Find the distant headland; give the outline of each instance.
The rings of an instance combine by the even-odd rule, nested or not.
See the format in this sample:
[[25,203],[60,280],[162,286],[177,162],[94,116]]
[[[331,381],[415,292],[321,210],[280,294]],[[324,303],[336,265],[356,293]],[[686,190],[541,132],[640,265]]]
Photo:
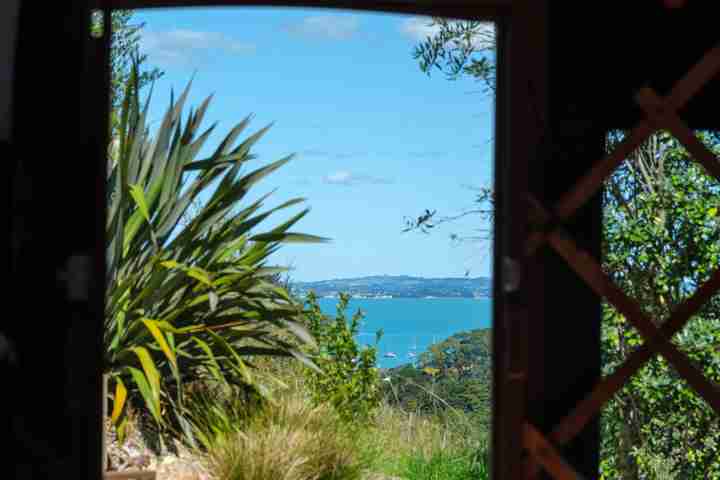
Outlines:
[[313,290],[318,297],[336,297],[341,293],[347,293],[356,298],[482,298],[491,296],[492,279],[487,277],[457,277],[435,278],[414,277],[410,276],[375,275],[355,278],[336,279],[307,282],[293,282],[291,289],[295,294],[304,295]]

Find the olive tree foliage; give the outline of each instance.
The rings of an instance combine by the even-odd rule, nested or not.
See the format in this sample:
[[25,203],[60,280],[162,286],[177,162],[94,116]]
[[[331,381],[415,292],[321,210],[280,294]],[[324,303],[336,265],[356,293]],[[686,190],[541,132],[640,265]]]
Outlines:
[[427,25],[433,33],[415,47],[413,56],[419,63],[420,69],[429,76],[433,70],[439,70],[450,80],[455,80],[464,75],[473,78],[482,84],[483,90],[487,93],[495,93],[495,63],[493,59],[496,46],[496,39],[494,25],[488,22],[465,20],[454,20],[441,17],[431,17]]
[[[496,41],[494,25],[488,22],[449,19],[441,17],[431,17],[426,25],[431,34],[415,46],[412,57],[418,61],[420,69],[429,76],[435,71],[440,71],[449,80],[456,80],[463,76],[473,78],[482,86],[481,93],[494,95],[495,89],[495,65],[494,56]],[[441,225],[451,223],[468,216],[476,216],[486,224],[492,220],[494,208],[493,188],[472,186],[468,188],[474,192],[473,207],[465,208],[454,214],[443,215],[432,209],[426,209],[418,215],[404,218],[403,232],[415,231],[427,234]],[[481,228],[470,232],[454,232],[450,234],[451,241],[462,241],[485,242],[491,240],[492,232],[490,228]]]
[[[423,213],[416,217],[405,217],[404,221],[405,225],[401,232],[417,231],[428,235],[432,230],[440,225],[453,222],[468,216],[475,216],[484,222],[488,222],[492,221],[494,214],[494,195],[493,190],[489,187],[466,187],[476,192],[473,201],[474,207],[463,209],[458,213],[453,215],[438,215],[436,210],[426,209]],[[451,239],[457,241],[487,241],[491,239],[492,230],[488,228],[480,228],[471,233],[451,233]]]
[[[135,11],[129,10],[116,10],[111,13],[111,34],[110,61],[111,80],[110,89],[111,115],[111,126],[113,135],[117,133],[119,125],[119,114],[123,100],[125,87],[130,80],[133,64],[137,63],[140,74],[137,80],[140,89],[160,78],[165,73],[157,68],[146,68],[147,54],[142,53],[140,46],[142,29],[145,27],[145,23],[134,23],[132,19]],[[96,11],[91,20],[91,34],[100,35],[103,31],[102,16]]]
[[[606,182],[603,196],[604,208],[603,267],[617,285],[629,296],[638,301],[645,313],[659,325],[720,266],[720,183],[706,174],[672,135],[661,133],[654,136],[620,167]],[[720,474],[720,421],[714,412],[661,356],[647,363],[608,404],[602,413],[602,473],[605,478],[639,479],[644,478],[662,478],[662,471],[674,478],[714,478]],[[716,296],[672,340],[711,381],[720,382],[720,299]],[[606,303],[603,307],[602,345],[604,374],[611,373],[643,340],[626,318]],[[716,152],[720,154],[720,144],[714,136],[702,132],[699,137]],[[609,148],[622,138],[622,133],[610,135]]]

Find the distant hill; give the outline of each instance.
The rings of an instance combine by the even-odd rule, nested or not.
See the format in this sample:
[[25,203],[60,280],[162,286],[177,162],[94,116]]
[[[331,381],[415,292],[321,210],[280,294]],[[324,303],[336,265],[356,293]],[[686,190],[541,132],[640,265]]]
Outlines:
[[294,294],[304,295],[312,290],[320,297],[336,296],[340,293],[348,293],[355,297],[382,298],[423,298],[427,297],[450,298],[466,298],[489,297],[492,283],[491,279],[486,277],[430,278],[403,276],[379,275],[355,278],[338,279],[309,282],[295,282],[291,288]]

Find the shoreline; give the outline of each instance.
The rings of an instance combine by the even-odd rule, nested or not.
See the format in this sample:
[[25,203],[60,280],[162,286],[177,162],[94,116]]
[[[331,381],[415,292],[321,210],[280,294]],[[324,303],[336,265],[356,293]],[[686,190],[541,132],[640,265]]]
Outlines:
[[[354,296],[350,293],[350,300],[384,300],[407,299],[416,299],[420,300],[433,299],[454,299],[458,300],[465,299],[477,300],[488,299],[492,300],[492,296],[464,297],[442,296],[430,296],[416,297],[394,296],[380,296],[376,297],[366,296]],[[318,300],[327,299],[333,299],[338,300],[340,296],[322,296],[317,298]]]

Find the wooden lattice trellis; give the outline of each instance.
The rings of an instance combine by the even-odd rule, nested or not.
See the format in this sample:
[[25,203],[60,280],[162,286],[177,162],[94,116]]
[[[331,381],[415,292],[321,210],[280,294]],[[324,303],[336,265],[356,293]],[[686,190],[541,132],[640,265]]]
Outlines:
[[534,196],[529,198],[531,224],[535,227],[525,243],[525,256],[532,257],[544,243],[554,249],[597,295],[606,299],[636,327],[645,341],[613,373],[602,379],[586,397],[573,408],[546,436],[529,423],[524,423],[523,444],[528,453],[525,471],[526,478],[534,478],[542,467],[556,479],[574,479],[582,477],[563,458],[557,447],[566,444],[582,431],[585,426],[643,365],[657,354],[661,354],[710,406],[720,415],[720,390],[692,365],[689,360],[670,340],[709,299],[720,290],[720,268],[693,295],[676,308],[670,318],[659,327],[642,311],[638,303],[624,294],[611,280],[596,259],[578,247],[561,225],[602,188],[604,182],[628,156],[658,130],[666,130],[673,134],[709,173],[720,181],[720,161],[698,139],[677,112],[707,84],[720,70],[720,45],[712,49],[675,84],[668,96],[663,98],[649,87],[642,88],[634,98],[646,116],[612,152],[594,165],[558,202],[550,212]]

